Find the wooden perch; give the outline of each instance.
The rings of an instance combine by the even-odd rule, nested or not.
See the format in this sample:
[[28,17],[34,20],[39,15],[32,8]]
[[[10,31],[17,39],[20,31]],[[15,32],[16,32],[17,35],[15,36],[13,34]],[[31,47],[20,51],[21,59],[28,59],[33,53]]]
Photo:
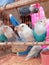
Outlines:
[[8,4],[4,7],[0,7],[0,12],[3,12],[1,11],[12,9],[24,6],[29,5],[35,3],[46,1],[48,0],[20,0],[20,1],[9,4]]
[[29,47],[27,46],[32,46],[37,45],[35,46],[39,45],[43,46],[44,45],[49,45],[49,43],[44,41],[45,42],[37,42],[39,43],[35,42],[15,42],[9,43],[9,42],[7,43],[11,44],[12,50],[13,53],[20,52],[26,51],[25,50]]
[[0,43],[0,50],[4,50],[3,51],[8,49],[6,48],[10,48],[11,52],[16,53],[17,52],[21,52],[25,51],[28,47],[28,46],[41,45],[41,46],[46,45],[48,46],[49,44],[49,42],[37,42],[39,43],[35,42],[3,42],[5,43]]
[[49,45],[49,42],[44,42],[46,41],[42,42],[13,42],[13,44],[20,45],[25,45],[29,46],[38,45]]
[[20,0],[20,1],[9,4],[8,4],[4,7],[0,7],[0,12],[3,12],[4,10],[8,10],[20,7],[32,4],[37,3],[45,2],[49,0]]
[[9,4],[8,4],[4,7],[0,7],[0,12],[5,11],[3,10],[8,10],[20,7],[32,4],[37,3],[45,2],[49,0],[20,0],[20,1]]
[[44,42],[46,41],[42,42],[21,42],[17,41],[19,42],[8,42],[0,43],[0,45],[7,45],[5,44],[10,45],[8,44],[13,45],[11,44],[22,45],[32,46],[35,45],[49,45],[49,42]]

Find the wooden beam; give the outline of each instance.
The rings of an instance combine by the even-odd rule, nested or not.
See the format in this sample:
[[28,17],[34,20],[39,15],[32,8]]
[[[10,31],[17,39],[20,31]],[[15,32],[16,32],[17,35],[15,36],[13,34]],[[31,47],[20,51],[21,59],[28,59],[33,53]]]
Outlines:
[[11,47],[11,49],[13,53],[19,52],[23,52],[24,51],[29,47],[27,46],[35,46],[33,45],[37,46],[37,45],[41,46],[45,45],[48,46],[49,44],[49,42],[37,42],[39,43],[35,42],[3,42],[5,43],[0,43],[0,49],[1,51],[3,47],[3,51],[5,46],[5,48],[10,47]]
[[42,42],[21,42],[17,41],[19,42],[8,42],[0,43],[0,45],[4,45],[8,44],[6,45],[11,44],[9,45],[13,44],[20,45],[25,45],[29,46],[32,45],[30,46],[37,45],[49,45],[49,42],[44,42],[46,41]]
[[0,12],[2,12],[2,11],[11,9],[20,7],[32,4],[36,2],[38,2],[38,0],[21,0],[17,2],[16,2],[6,5],[6,7],[0,7]]
[[49,45],[49,42],[13,42],[13,44],[20,45],[25,45],[29,46],[38,45]]
[[21,0],[7,5],[5,6],[7,7],[0,7],[0,12],[3,12],[1,11],[12,9],[24,6],[36,3],[39,3],[49,1],[47,0]]
[[22,52],[26,50],[28,47],[29,46],[33,46],[36,45],[34,46],[40,45],[38,46],[42,45],[40,46],[47,45],[48,47],[49,43],[45,42],[37,42],[39,43],[35,42],[13,42],[12,47],[12,52],[14,53],[18,52]]

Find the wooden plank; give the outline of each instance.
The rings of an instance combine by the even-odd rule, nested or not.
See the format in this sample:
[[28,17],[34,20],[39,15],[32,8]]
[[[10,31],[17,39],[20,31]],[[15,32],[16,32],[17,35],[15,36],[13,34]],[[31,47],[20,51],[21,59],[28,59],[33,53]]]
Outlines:
[[0,7],[0,12],[1,12],[5,10],[16,8],[21,7],[27,5],[33,4],[34,3],[39,1],[37,0],[21,0],[17,2],[16,2],[6,5],[6,7]]
[[5,6],[7,7],[0,7],[0,12],[2,12],[2,11],[11,9],[20,7],[28,5],[35,3],[45,2],[49,0],[21,0],[7,5]]
[[20,45],[24,45],[25,47],[25,45],[29,46],[38,45],[49,45],[49,42],[44,42],[46,41],[42,42],[12,42],[12,44]]
[[29,46],[38,45],[49,45],[49,42],[44,42],[46,41],[42,42],[21,42],[17,41],[19,42],[7,42],[1,43],[0,41],[0,46],[3,45],[10,45],[14,44],[19,45],[24,45],[25,47],[25,45]]

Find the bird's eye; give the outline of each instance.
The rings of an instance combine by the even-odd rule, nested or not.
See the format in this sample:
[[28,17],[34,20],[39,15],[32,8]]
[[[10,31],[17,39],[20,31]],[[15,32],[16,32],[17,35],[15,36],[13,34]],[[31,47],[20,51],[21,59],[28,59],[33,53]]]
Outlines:
[[24,27],[24,25],[21,26]]
[[42,22],[41,20],[40,22]]

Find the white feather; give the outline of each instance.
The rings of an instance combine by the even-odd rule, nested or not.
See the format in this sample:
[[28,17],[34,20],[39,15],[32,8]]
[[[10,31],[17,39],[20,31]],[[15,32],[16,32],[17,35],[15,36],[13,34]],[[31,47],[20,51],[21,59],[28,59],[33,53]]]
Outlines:
[[17,36],[12,29],[12,28],[6,25],[3,25],[2,28],[2,30],[4,34],[8,39],[10,41],[15,41]]
[[41,49],[41,46],[33,46],[27,56],[25,60],[27,60],[33,57],[37,57]]
[[25,24],[20,24],[18,27],[19,30],[18,31],[19,36],[21,37],[22,36],[28,41],[33,41],[34,39],[33,34],[33,30],[30,28]]
[[39,35],[40,35],[46,32],[46,28],[45,23],[46,25],[45,21],[46,23],[46,19],[42,19],[40,20],[35,24],[34,31]]

